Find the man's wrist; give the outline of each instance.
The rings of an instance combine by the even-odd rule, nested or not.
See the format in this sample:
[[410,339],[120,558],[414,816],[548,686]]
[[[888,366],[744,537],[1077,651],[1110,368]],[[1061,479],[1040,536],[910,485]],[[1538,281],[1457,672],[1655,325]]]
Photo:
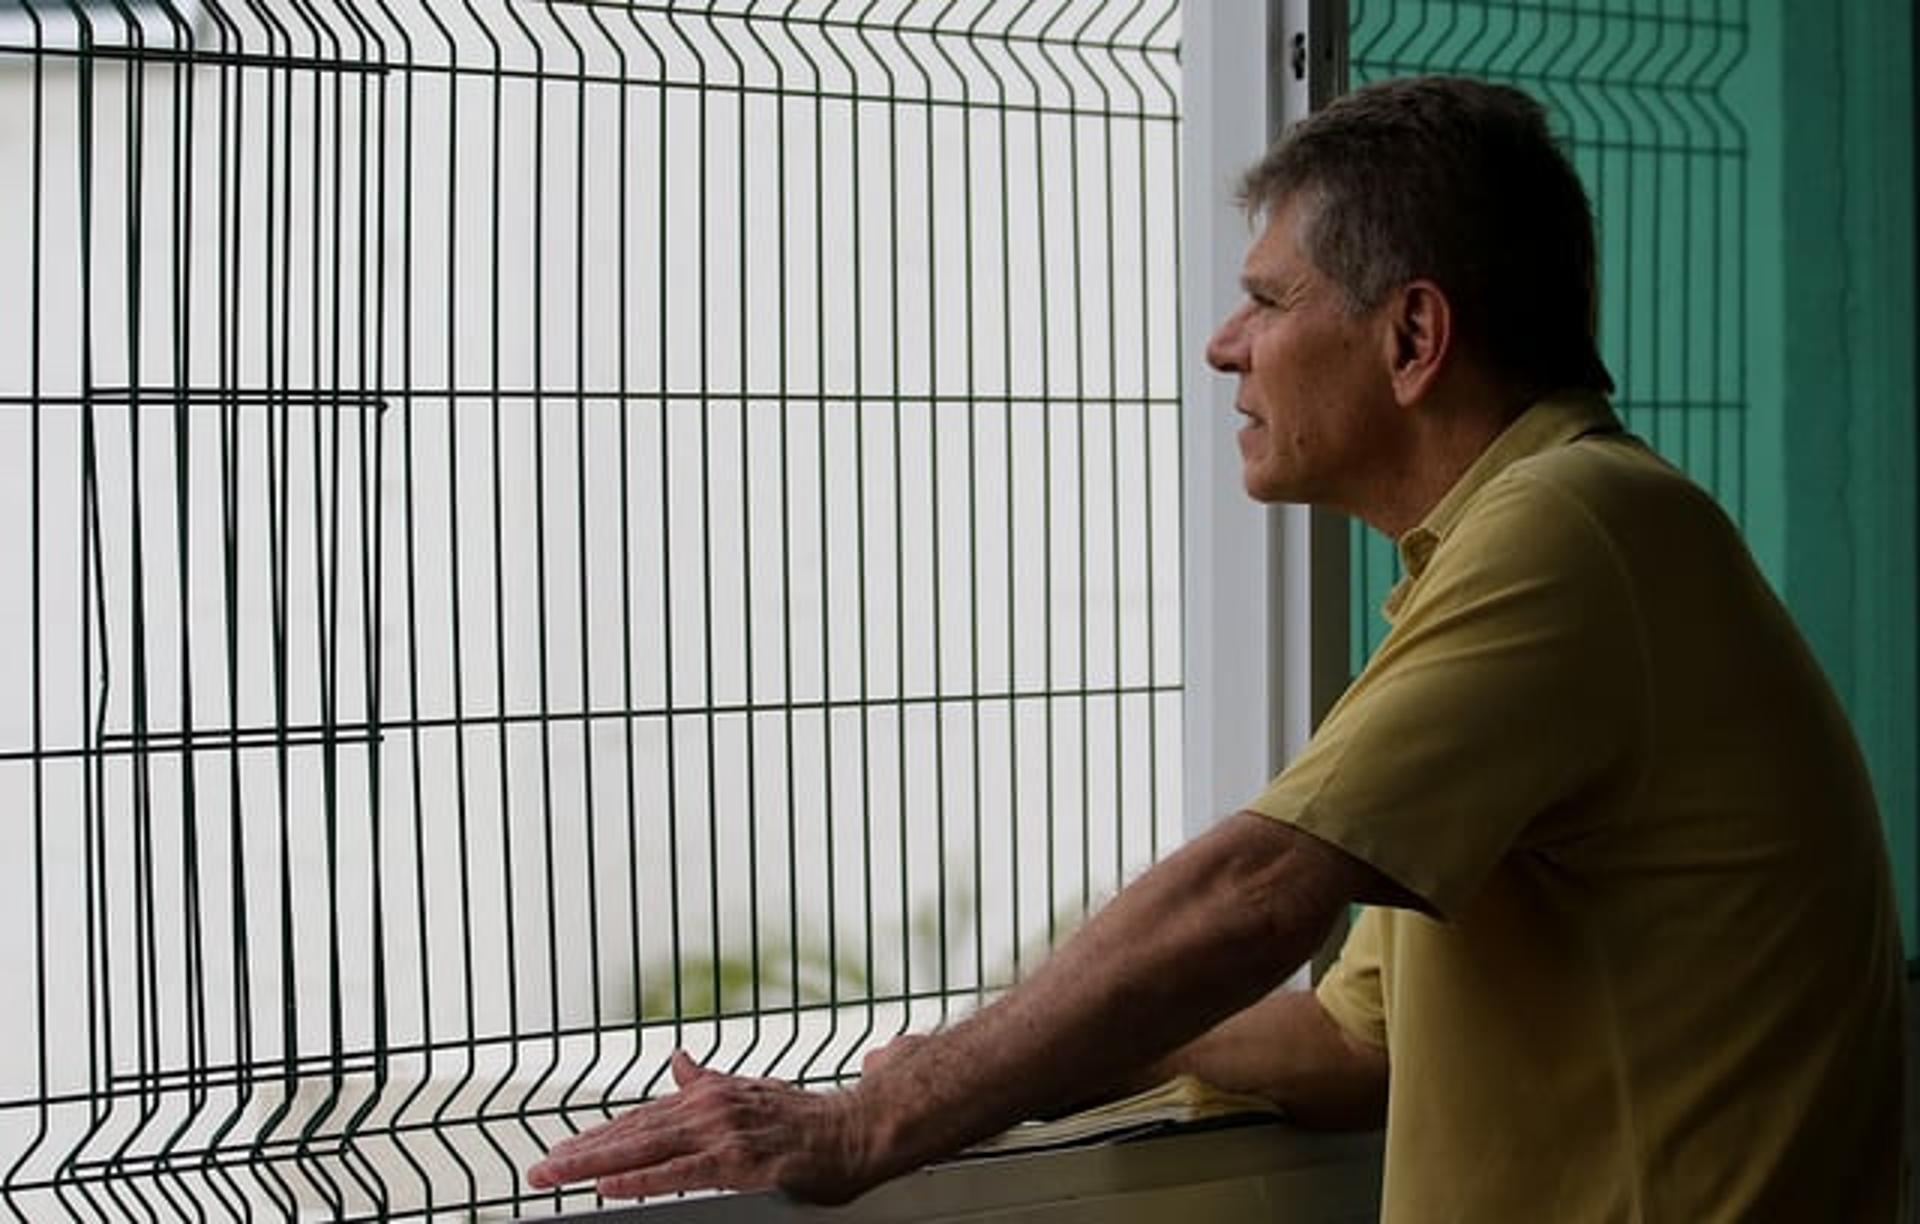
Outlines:
[[913,1141],[916,1129],[905,1103],[915,1094],[905,1090],[901,1068],[896,1066],[878,1074],[868,1074],[840,1096],[848,1157],[869,1185],[877,1184],[940,1154],[934,1151],[915,1155]]

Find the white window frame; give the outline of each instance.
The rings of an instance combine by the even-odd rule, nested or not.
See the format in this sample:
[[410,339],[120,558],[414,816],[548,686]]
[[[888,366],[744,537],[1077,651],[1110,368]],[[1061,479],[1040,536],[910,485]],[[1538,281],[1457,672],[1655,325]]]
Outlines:
[[1347,16],[1345,0],[1271,0],[1261,5],[1190,2],[1183,6],[1182,193],[1183,464],[1185,556],[1185,832],[1191,836],[1242,805],[1295,756],[1349,679],[1349,519],[1307,506],[1262,507],[1243,492],[1238,452],[1232,444],[1234,383],[1205,365],[1205,339],[1240,299],[1239,265],[1254,231],[1232,197],[1235,181],[1285,126],[1344,89]]

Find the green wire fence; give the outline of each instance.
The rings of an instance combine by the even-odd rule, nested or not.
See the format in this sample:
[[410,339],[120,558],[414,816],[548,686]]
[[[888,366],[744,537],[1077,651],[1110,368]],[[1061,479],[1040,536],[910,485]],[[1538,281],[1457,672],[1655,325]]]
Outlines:
[[[1748,0],[1351,0],[1349,57],[1353,85],[1400,75],[1452,71],[1517,85],[1543,102],[1592,198],[1599,238],[1602,353],[1618,383],[1615,404],[1627,426],[1707,488],[1738,522],[1749,513],[1748,263],[1749,134],[1729,100],[1752,37]],[[1353,564],[1353,665],[1357,671],[1386,632],[1379,608],[1398,573],[1392,544],[1355,528]]]
[[658,1091],[674,1047],[727,1068],[820,1083],[856,1073],[863,1051],[972,1007],[1177,836],[1180,744],[1177,25],[1175,0],[714,0],[223,0],[198,4],[24,0],[0,10],[0,464],[8,514],[0,534],[0,830],[1,944],[15,996],[0,1054],[0,1199],[13,1219],[381,1219],[545,1213],[592,1204],[590,1192],[529,1196],[519,1174],[546,1142]]

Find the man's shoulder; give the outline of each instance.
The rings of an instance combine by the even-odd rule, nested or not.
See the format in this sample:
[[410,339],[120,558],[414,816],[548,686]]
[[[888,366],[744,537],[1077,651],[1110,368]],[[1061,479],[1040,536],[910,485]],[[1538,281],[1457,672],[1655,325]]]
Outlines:
[[1600,537],[1620,546],[1632,546],[1647,536],[1675,530],[1704,530],[1731,537],[1735,530],[1709,493],[1631,434],[1614,432],[1594,435],[1526,457],[1510,465],[1489,486],[1480,505],[1470,508],[1533,537],[1552,535],[1556,525]]

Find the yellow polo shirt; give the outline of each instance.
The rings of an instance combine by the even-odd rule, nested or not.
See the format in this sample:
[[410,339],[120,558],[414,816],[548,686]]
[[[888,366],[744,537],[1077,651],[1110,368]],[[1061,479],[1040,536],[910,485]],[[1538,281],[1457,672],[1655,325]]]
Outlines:
[[1702,491],[1620,429],[1602,398],[1570,393],[1535,404],[1502,434],[1400,547],[1407,575],[1386,604],[1392,631],[1295,763],[1248,806],[1343,848],[1419,895],[1434,913],[1372,908],[1362,915],[1318,997],[1344,1029],[1388,1050],[1392,1064],[1383,1217],[1390,1221],[1893,1221],[1902,1193],[1904,968],[1887,863],[1867,774],[1841,709],[1813,658],[1727,519]]

